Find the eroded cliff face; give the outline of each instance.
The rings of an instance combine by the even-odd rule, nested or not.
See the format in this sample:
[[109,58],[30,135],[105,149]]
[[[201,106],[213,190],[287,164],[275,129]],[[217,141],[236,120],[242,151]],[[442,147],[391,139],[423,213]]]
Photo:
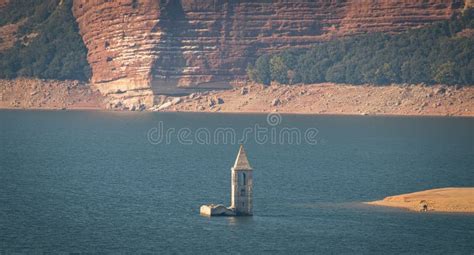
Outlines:
[[316,42],[338,37],[377,31],[390,32],[397,32],[450,18],[453,13],[462,10],[465,5],[463,0],[323,0],[315,1],[307,0],[291,1],[243,0],[239,1],[211,0],[130,0],[108,1],[74,0],[73,11],[80,28],[80,32],[89,51],[88,59],[93,71],[92,82],[105,94],[115,100],[129,105],[136,104],[152,105],[156,94],[181,93],[197,89],[228,88],[231,80],[244,76],[247,63],[254,60],[260,54],[277,51],[289,47],[307,47]]

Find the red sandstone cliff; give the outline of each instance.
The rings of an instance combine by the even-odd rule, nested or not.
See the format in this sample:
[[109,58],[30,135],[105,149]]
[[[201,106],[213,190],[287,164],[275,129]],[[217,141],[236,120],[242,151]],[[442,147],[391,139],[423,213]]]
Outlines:
[[228,81],[244,74],[247,64],[262,53],[276,51],[288,47],[306,47],[316,42],[342,36],[378,31],[389,32],[397,32],[449,18],[455,12],[464,8],[465,2],[461,0],[323,0],[316,1],[304,0],[295,1],[285,0],[266,1],[258,0],[227,1],[223,0],[130,0],[108,1],[74,0],[73,12],[78,22],[83,39],[89,51],[88,59],[93,71],[92,81],[102,92],[128,104],[140,104],[151,105],[155,94],[183,92],[188,88],[224,88],[230,85]]

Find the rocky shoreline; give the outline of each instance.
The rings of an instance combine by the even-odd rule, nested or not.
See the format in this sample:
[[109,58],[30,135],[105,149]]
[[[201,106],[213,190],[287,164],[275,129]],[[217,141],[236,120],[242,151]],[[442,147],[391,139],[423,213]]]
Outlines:
[[59,81],[53,80],[31,79],[20,78],[13,80],[0,80],[0,109],[54,109],[58,110],[75,109],[92,109],[90,110],[104,109],[105,105],[105,100],[99,92],[91,88],[89,84],[77,81]]
[[260,113],[275,112],[293,114],[343,115],[390,115],[413,116],[474,116],[474,87],[436,86],[414,85],[402,85],[382,86],[360,85],[360,86],[326,83],[322,84],[302,85],[280,85],[264,86],[257,84],[249,84],[229,90],[200,93],[194,93],[188,96],[180,97],[164,97],[153,107],[148,110],[155,111],[188,112],[215,112],[238,113]]
[[142,105],[125,105],[115,98],[109,98],[100,94],[94,87],[89,84],[76,81],[62,81],[31,79],[18,79],[14,80],[0,80],[0,109],[83,109],[125,111],[193,112],[254,113],[264,113],[275,112],[293,114],[337,115],[388,115],[411,116],[474,116],[474,86],[463,87],[439,85],[433,86],[419,85],[398,85],[384,86],[362,85],[348,85],[328,83],[307,85],[280,85],[264,86],[259,84],[245,83],[233,89],[195,93],[181,97],[160,95],[154,95],[154,105],[150,106]]

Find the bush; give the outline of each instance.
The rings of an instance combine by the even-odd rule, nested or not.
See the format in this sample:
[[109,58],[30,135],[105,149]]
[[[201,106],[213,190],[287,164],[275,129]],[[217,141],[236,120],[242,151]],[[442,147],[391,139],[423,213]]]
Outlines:
[[259,83],[266,84],[264,85],[269,85],[271,81],[270,66],[270,56],[268,55],[263,55],[256,60],[255,66],[251,65],[248,66],[247,71],[249,77],[253,80]]

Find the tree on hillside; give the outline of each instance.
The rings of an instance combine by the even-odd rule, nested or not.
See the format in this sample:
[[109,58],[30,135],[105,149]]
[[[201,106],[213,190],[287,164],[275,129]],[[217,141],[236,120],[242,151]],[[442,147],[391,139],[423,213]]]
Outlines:
[[462,16],[454,17],[448,21],[439,22],[424,28],[411,30],[398,34],[375,33],[320,43],[307,50],[298,50],[290,49],[276,54],[263,56],[257,59],[255,66],[248,75],[250,79],[267,84],[273,81],[285,84],[291,84],[299,82],[310,83],[330,82],[358,84],[370,83],[383,85],[394,83],[422,83],[431,84],[438,83],[470,85],[474,85],[474,38],[469,35],[469,29],[474,29],[474,10],[468,8]]
[[445,84],[456,84],[458,80],[457,79],[457,72],[456,74],[455,66],[453,62],[446,62],[438,67],[436,71],[434,76],[434,80],[438,83]]

